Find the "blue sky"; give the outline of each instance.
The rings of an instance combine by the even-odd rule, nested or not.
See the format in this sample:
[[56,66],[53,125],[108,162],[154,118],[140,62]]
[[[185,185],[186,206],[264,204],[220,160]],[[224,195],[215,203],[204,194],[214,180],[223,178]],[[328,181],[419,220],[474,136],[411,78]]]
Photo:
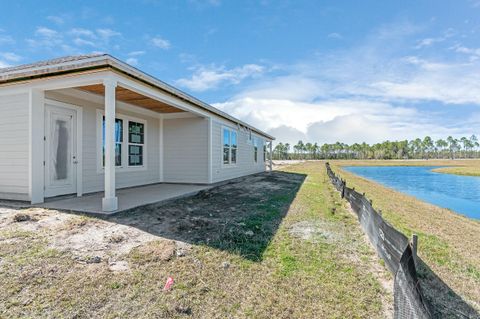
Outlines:
[[408,139],[418,136],[430,135],[435,138],[476,134],[480,136],[480,0],[432,1],[253,1],[199,0],[171,1],[144,0],[138,1],[77,1],[22,1],[3,1],[0,13],[0,68],[66,55],[97,52],[107,52],[207,102],[275,135],[280,140],[292,143],[300,140],[317,142],[375,142],[387,139]]

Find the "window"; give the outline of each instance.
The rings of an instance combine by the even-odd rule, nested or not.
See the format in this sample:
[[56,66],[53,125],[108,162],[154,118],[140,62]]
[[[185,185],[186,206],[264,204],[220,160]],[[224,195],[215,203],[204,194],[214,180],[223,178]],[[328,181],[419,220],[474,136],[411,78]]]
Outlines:
[[[122,164],[122,154],[123,132],[123,120],[121,119],[116,118],[115,121],[115,165],[117,166],[121,166]],[[103,115],[102,120],[102,164],[104,167],[105,163],[105,118]]]
[[264,154],[263,158],[263,161],[266,162],[267,156],[267,146],[264,142],[263,151],[263,156]]
[[254,137],[253,139],[254,153],[254,160],[256,164],[258,161],[258,139]]
[[143,166],[143,157],[144,135],[144,124],[131,121],[129,121],[128,126],[128,143],[129,141],[128,150],[128,166]]
[[237,151],[238,147],[237,140],[237,132],[234,130],[226,128],[224,128],[223,131],[223,164],[236,164],[237,160]]
[[[146,166],[146,154],[147,150],[146,145],[146,133],[147,123],[143,120],[123,115],[117,113],[115,121],[115,166],[120,171],[127,171],[133,169],[138,169]],[[100,174],[105,166],[105,117],[102,110],[97,110],[97,133],[99,131],[97,143],[97,154],[98,158],[97,171]]]

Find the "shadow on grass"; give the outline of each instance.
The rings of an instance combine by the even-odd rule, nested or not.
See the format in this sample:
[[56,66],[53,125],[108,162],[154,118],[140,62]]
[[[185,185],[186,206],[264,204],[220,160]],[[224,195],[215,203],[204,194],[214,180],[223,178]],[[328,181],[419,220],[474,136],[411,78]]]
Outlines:
[[453,291],[441,278],[437,276],[431,268],[418,257],[416,265],[418,278],[419,278],[423,294],[430,307],[431,313],[433,318],[480,318],[480,314],[472,307],[460,296]]
[[212,247],[240,255],[244,258],[254,261],[261,261],[263,253],[276,232],[307,175],[274,171],[270,173],[262,173],[237,179],[226,184],[203,191],[194,196],[176,200],[167,203],[150,205],[117,214],[112,216],[98,217],[107,221],[135,227],[149,233],[159,237]]

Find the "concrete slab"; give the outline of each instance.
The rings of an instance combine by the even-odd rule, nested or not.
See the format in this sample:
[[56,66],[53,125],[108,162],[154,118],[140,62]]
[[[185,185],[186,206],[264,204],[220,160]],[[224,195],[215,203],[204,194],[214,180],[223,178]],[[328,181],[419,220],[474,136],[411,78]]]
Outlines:
[[117,190],[118,204],[118,210],[113,212],[102,212],[102,202],[103,192],[92,194],[88,194],[81,197],[59,198],[34,206],[60,210],[107,215],[121,212],[127,210],[150,204],[157,203],[178,198],[195,195],[198,192],[212,187],[212,185],[199,185],[177,184],[156,184],[152,185],[142,186]]

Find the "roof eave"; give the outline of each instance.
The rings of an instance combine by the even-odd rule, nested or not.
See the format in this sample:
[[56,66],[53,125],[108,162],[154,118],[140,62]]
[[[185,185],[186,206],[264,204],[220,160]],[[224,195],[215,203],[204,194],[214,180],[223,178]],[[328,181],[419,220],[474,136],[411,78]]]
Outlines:
[[38,78],[52,76],[64,72],[74,73],[82,71],[89,68],[99,68],[107,66],[140,80],[189,102],[196,106],[206,110],[238,124],[246,127],[270,140],[275,140],[274,137],[208,104],[199,100],[188,94],[138,69],[133,67],[110,55],[107,54],[99,56],[44,66],[34,67],[18,70],[14,70],[0,75],[0,84],[29,79],[34,77]]

